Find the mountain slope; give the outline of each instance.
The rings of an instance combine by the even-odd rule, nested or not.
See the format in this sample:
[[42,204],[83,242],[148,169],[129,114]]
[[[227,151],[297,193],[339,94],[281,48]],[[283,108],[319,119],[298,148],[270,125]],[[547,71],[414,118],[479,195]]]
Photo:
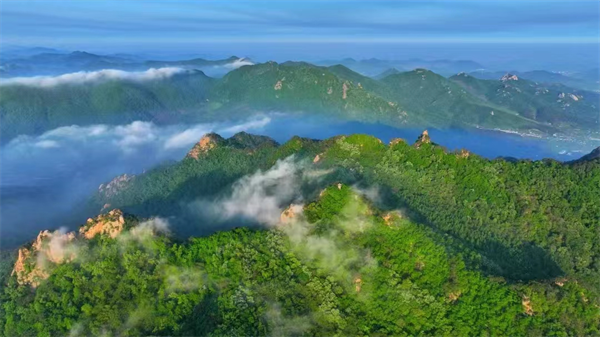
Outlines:
[[[320,67],[303,62],[269,63],[241,66],[219,79],[208,77],[202,71],[165,68],[145,72],[175,71],[174,75],[158,79],[132,80],[127,72],[117,79],[107,70],[100,80],[87,80],[85,84],[68,84],[45,86],[19,84],[19,81],[35,81],[35,79],[21,79],[5,82],[0,93],[0,116],[4,122],[0,125],[2,143],[20,134],[35,134],[63,125],[100,123],[126,123],[135,120],[153,121],[161,123],[222,120],[247,117],[254,113],[277,112],[317,114],[347,120],[385,124],[396,127],[446,127],[500,129],[536,135],[571,134],[578,136],[597,131],[598,121],[597,106],[598,94],[578,91],[559,85],[545,86],[526,81],[485,81],[463,74],[448,79],[424,69],[390,75],[378,80],[361,75],[343,66]],[[94,77],[100,73],[63,75],[57,78]],[[52,82],[55,78],[46,78],[42,81]]]
[[399,124],[413,122],[418,117],[407,114],[397,103],[391,102],[363,87],[356,79],[365,77],[347,70],[343,76],[339,77],[329,69],[302,62],[288,62],[281,64],[272,62],[239,68],[229,73],[221,79],[212,92],[212,101],[218,101],[220,110],[261,110],[320,113],[356,120],[375,122],[376,121]]
[[417,69],[412,71],[387,76],[381,80],[393,91],[395,99],[403,104],[407,110],[422,115],[426,115],[431,125],[440,127],[468,125],[489,128],[501,126],[512,129],[519,129],[534,128],[545,130],[545,126],[518,116],[508,109],[491,104],[472,95],[463,88],[441,76],[425,69]]
[[600,118],[598,114],[600,95],[595,93],[577,90],[560,85],[545,85],[521,79],[515,75],[507,74],[497,81],[489,80],[481,80],[463,73],[449,78],[453,81],[461,85],[467,90],[477,96],[491,103],[504,106],[516,112],[521,116],[543,123],[553,125],[559,128],[577,128],[597,131],[600,124]]
[[49,87],[32,86],[15,84],[2,86],[0,94],[0,112],[2,140],[6,141],[20,134],[35,134],[57,127],[75,124],[83,125],[95,123],[127,123],[137,120],[163,122],[178,122],[197,119],[199,117],[192,113],[205,106],[209,91],[215,81],[200,71],[190,70],[167,78],[144,81],[136,81],[124,79],[101,81],[84,84],[60,84]]
[[[595,335],[600,333],[598,247],[596,240],[600,165],[576,166],[549,161],[490,161],[465,152],[447,153],[424,133],[412,146],[399,139],[388,145],[365,135],[340,136],[322,142],[295,138],[281,146],[268,139],[242,133],[227,140],[213,133],[204,137],[181,163],[136,177],[132,182],[154,193],[149,199],[175,204],[178,194],[163,188],[167,180],[189,192],[187,198],[200,198],[193,206],[202,210],[217,209],[217,221],[239,206],[240,214],[261,219],[262,213],[247,212],[247,203],[264,212],[277,211],[276,218],[258,230],[239,228],[229,231],[209,217],[187,222],[188,227],[212,228],[213,235],[183,241],[168,236],[167,220],[160,218],[142,219],[117,210],[89,219],[77,232],[43,231],[32,243],[19,248],[12,275],[0,275],[8,281],[1,291],[0,330],[3,335],[293,335],[297,334],[356,335]],[[247,224],[239,218],[232,218],[231,228]],[[229,177],[230,181],[214,185],[217,176]],[[217,172],[211,180],[199,178]],[[289,203],[302,200],[304,205]]]
[[[516,75],[520,78],[536,82],[548,84],[554,84],[558,83],[567,86],[581,90],[599,91],[600,85],[597,79],[581,77],[577,73],[571,74],[565,74],[541,70],[534,70],[532,71],[519,72],[517,71],[511,71],[508,73]],[[498,80],[508,72],[494,71],[475,71],[473,72],[469,72],[468,74],[479,79]]]

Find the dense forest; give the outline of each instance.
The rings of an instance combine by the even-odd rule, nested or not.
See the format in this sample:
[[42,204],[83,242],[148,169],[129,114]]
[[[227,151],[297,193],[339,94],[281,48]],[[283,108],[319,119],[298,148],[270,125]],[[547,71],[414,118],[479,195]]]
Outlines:
[[[268,138],[241,133],[227,140],[213,133],[206,136],[178,163],[165,165],[102,190],[90,201],[90,207],[111,211],[88,221],[77,233],[42,232],[35,241],[16,252],[3,252],[0,280],[4,283],[0,311],[0,334],[7,336],[101,335],[195,335],[200,336],[245,335],[442,335],[579,336],[600,334],[600,161],[593,153],[576,162],[488,160],[465,151],[449,152],[423,134],[413,145],[397,138],[388,145],[373,137],[361,135],[339,136],[323,141],[294,138],[281,146]],[[192,206],[202,211],[185,214]],[[246,203],[259,210],[251,213]]]

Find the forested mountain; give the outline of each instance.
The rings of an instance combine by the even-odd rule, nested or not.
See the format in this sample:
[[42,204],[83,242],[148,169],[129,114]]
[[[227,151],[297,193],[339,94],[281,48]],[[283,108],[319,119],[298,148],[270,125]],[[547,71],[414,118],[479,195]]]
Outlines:
[[58,52],[50,50],[49,52],[39,53],[22,57],[14,57],[4,58],[0,63],[1,68],[5,77],[52,75],[56,75],[73,72],[84,71],[96,71],[106,69],[114,69],[132,71],[146,70],[153,67],[174,67],[197,68],[227,66],[235,62],[252,63],[250,60],[233,56],[224,59],[212,60],[197,58],[182,60],[148,60],[132,55],[100,55],[83,51],[75,51],[70,53]]
[[[501,129],[541,134],[593,132],[598,126],[598,95],[558,85],[546,86],[527,81],[485,81],[463,74],[448,79],[424,69],[390,75],[378,80],[361,75],[343,66],[319,67],[304,62],[268,63],[243,66],[218,79],[209,77],[199,70],[176,70],[168,68],[172,75],[152,78],[136,72],[139,80],[125,74],[116,75],[108,73],[89,75],[85,83],[79,83],[68,75],[61,76],[58,82],[48,78],[37,84],[34,80],[3,83],[0,94],[1,140],[6,141],[20,134],[35,134],[60,126],[75,124],[106,123],[124,123],[136,120],[154,121],[158,123],[170,123],[240,118],[259,112],[301,112],[333,116],[342,119],[381,123],[393,126],[422,126]],[[97,75],[98,81],[88,78]]]
[[463,86],[467,91],[492,103],[518,112],[520,116],[561,128],[568,128],[578,125],[588,125],[588,129],[597,129],[600,125],[600,116],[597,112],[600,100],[600,94],[592,92],[577,90],[558,84],[545,85],[522,79],[512,74],[506,74],[499,80],[481,80],[464,73],[449,78]]
[[[464,151],[447,152],[424,133],[412,146],[399,138],[387,145],[370,135],[339,136],[323,141],[294,138],[281,146],[268,138],[241,133],[227,140],[213,133],[203,137],[182,161],[156,169],[117,184],[103,185],[91,205],[109,212],[87,221],[77,232],[47,231],[4,261],[0,279],[5,281],[0,312],[1,335],[28,335],[315,335],[595,335],[600,333],[600,267],[599,223],[600,167],[595,159],[566,164],[554,161],[490,161]],[[185,240],[181,226],[215,234]],[[228,227],[253,224],[256,229],[238,228],[224,232]],[[196,209],[196,217],[183,215],[185,210]]]
[[[521,72],[517,71],[512,71],[508,72],[526,80],[547,84],[559,83],[576,89],[594,91],[598,92],[600,88],[600,77],[597,70],[591,70],[587,72],[577,73],[570,73],[566,74],[541,70],[534,70]],[[479,79],[498,80],[507,73],[506,71],[490,71],[481,70],[470,72],[468,74]]]
[[72,124],[85,125],[102,123],[117,124],[129,123],[137,120],[163,122],[187,121],[198,119],[197,113],[207,105],[207,97],[215,80],[196,70],[190,70],[164,78],[160,78],[142,82],[125,79],[114,79],[83,84],[73,83],[58,84],[50,87],[44,87],[24,85],[3,85],[0,94],[0,117],[2,121],[1,129],[2,139],[6,141],[20,134],[36,134],[58,127]]

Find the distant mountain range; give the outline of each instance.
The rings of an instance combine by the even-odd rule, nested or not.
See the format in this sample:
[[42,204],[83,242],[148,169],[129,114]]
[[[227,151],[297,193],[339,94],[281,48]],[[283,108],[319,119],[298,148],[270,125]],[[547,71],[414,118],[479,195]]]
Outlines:
[[[367,77],[342,65],[323,67],[303,62],[267,63],[243,66],[228,73],[221,78],[208,77],[203,71],[168,68],[174,73],[152,77],[162,70],[136,74],[134,79],[130,73],[87,73],[85,84],[78,84],[72,75],[59,76],[62,82],[43,86],[32,83],[26,84],[10,79],[3,83],[0,98],[2,140],[6,141],[18,135],[39,133],[62,125],[100,123],[124,123],[136,120],[148,120],[160,123],[170,123],[190,121],[208,121],[245,117],[254,113],[271,111],[328,115],[347,120],[381,123],[397,127],[420,126],[500,129],[539,135],[547,134],[580,132],[587,133],[598,130],[598,94],[557,84],[545,85],[510,76],[501,80],[482,80],[466,74],[446,78],[427,69],[418,69],[406,72],[393,72],[379,79]],[[237,57],[224,60],[208,61],[200,59],[185,61],[151,63],[155,66],[179,66],[194,67],[204,64],[219,65],[245,61]],[[74,60],[96,60],[98,65],[120,58],[97,58],[87,53],[70,53],[59,57]],[[43,83],[54,83],[54,77]],[[50,60],[59,56],[48,54]]]
[[12,58],[4,58],[0,64],[0,74],[4,77],[51,75],[58,75],[71,72],[84,71],[95,71],[105,69],[113,69],[131,71],[142,71],[150,68],[169,67],[181,67],[193,69],[203,69],[212,67],[214,75],[222,75],[234,68],[241,65],[254,64],[250,59],[233,56],[225,59],[215,60],[208,60],[200,58],[173,61],[165,60],[147,60],[134,55],[123,54],[107,55],[101,55],[80,51],[67,53],[50,51],[36,54],[21,54]]
[[[586,72],[570,73],[561,73],[542,70],[526,71],[527,72],[510,71],[509,73],[528,80],[547,84],[552,83],[558,83],[578,89],[600,92],[600,70],[596,68]],[[498,79],[508,72],[504,71],[496,71],[476,70],[478,71],[469,72],[469,75],[481,79]]]
[[420,59],[398,60],[383,60],[374,58],[362,60],[357,60],[350,58],[339,60],[327,60],[316,62],[317,65],[330,66],[340,64],[345,66],[355,71],[367,76],[377,76],[388,70],[393,68],[402,71],[406,71],[413,70],[417,68],[423,68],[431,70],[441,75],[448,76],[464,71],[473,71],[484,68],[484,66],[476,62],[468,60],[426,60]]

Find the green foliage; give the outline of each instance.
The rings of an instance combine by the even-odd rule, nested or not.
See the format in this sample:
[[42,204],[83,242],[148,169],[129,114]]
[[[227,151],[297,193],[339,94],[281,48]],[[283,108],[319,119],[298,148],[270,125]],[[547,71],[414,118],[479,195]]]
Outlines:
[[392,74],[379,80],[363,76],[343,66],[321,67],[302,62],[267,63],[238,68],[220,79],[210,78],[200,71],[192,70],[164,79],[141,82],[118,80],[79,85],[65,84],[52,87],[35,87],[20,85],[4,85],[0,94],[0,111],[2,142],[21,134],[36,134],[61,126],[76,124],[85,125],[96,123],[120,124],[139,120],[166,123],[226,120],[246,117],[258,111],[302,112],[358,121],[396,126],[479,127],[518,130],[536,130],[549,134],[576,130],[597,131],[599,121],[596,106],[599,96],[592,92],[585,92],[558,85],[544,86],[525,81],[514,81],[508,85],[504,82],[479,80],[467,75],[458,75],[448,79],[424,69]]
[[[253,335],[434,335],[439,336],[474,335],[595,335],[599,333],[600,316],[591,293],[571,279],[561,286],[543,281],[509,284],[496,277],[489,277],[465,264],[464,255],[478,254],[461,245],[459,241],[425,225],[415,223],[400,213],[382,219],[381,211],[370,206],[347,186],[335,184],[325,190],[320,198],[306,206],[304,214],[313,224],[305,223],[301,216],[277,229],[263,230],[237,229],[183,242],[174,242],[163,236],[150,236],[142,243],[129,231],[114,239],[102,237],[80,242],[82,247],[74,261],[56,266],[48,279],[35,289],[18,285],[12,277],[4,289],[0,314],[1,336],[95,335],[197,335],[208,336]],[[532,315],[526,314],[525,298],[533,310]]]
[[600,119],[596,108],[600,97],[596,92],[578,90],[559,84],[548,84],[532,82],[521,78],[514,80],[482,80],[463,73],[450,78],[450,80],[462,86],[466,90],[476,96],[484,99],[490,103],[509,109],[528,119],[557,126],[561,129],[577,126],[585,130],[597,131],[600,124]]

